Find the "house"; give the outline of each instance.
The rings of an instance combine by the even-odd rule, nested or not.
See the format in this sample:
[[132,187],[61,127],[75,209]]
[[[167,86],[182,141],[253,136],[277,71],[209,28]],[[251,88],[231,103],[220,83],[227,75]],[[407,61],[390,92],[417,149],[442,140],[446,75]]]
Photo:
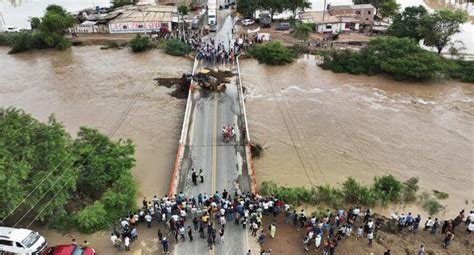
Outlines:
[[74,27],[70,29],[70,32],[79,33],[109,33],[108,22],[121,14],[117,12],[104,14],[87,14],[87,12],[81,12],[80,20],[83,21],[79,24],[75,25]]
[[328,10],[329,14],[333,16],[352,17],[358,19],[360,24],[372,24],[374,21],[374,17],[376,13],[376,9],[373,5],[369,4],[361,4],[359,5],[341,5],[335,6],[329,5]]
[[146,31],[147,32],[154,32],[158,31],[162,28],[172,29],[172,24],[178,22],[178,14],[177,7],[173,6],[153,6],[149,7],[133,8],[124,10],[122,14],[108,23],[110,33],[137,33]]
[[316,11],[310,11],[304,12],[299,14],[299,17],[302,23],[312,23],[316,24],[316,31],[322,33],[337,33],[348,32],[356,30],[359,30],[360,24],[358,19],[351,17],[339,17],[330,15],[328,12]]

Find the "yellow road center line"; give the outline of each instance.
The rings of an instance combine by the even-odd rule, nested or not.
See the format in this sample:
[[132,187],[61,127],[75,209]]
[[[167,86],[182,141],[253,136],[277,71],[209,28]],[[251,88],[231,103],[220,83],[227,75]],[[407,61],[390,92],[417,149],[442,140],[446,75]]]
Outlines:
[[216,185],[217,157],[217,138],[218,134],[217,130],[218,106],[217,94],[215,94],[214,97],[214,109],[213,132],[212,137],[213,135],[212,148],[212,157],[211,182],[211,195],[215,193],[216,189]]

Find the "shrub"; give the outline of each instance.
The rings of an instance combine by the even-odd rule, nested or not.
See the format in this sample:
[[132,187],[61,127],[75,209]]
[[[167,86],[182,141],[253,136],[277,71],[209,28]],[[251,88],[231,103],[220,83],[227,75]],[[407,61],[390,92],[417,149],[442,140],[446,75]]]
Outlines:
[[13,44],[19,35],[21,33],[0,33],[0,46],[9,46],[13,45]]
[[348,177],[348,178],[343,184],[342,193],[343,191],[344,198],[346,202],[364,205],[375,205],[377,201],[377,197],[375,193],[371,189],[356,182],[352,177]]
[[423,209],[427,211],[430,215],[434,215],[437,214],[442,211],[445,211],[445,207],[439,203],[436,199],[431,197],[431,195],[425,192],[424,192],[420,195],[420,199],[419,199]]
[[138,33],[135,38],[133,38],[130,42],[130,46],[133,52],[142,52],[147,50],[151,48],[152,46],[150,39],[147,37],[140,36]]
[[120,178],[115,182],[111,188],[106,191],[100,200],[103,204],[109,215],[111,215],[113,219],[117,218],[121,215],[125,214],[131,210],[135,209],[135,198],[137,191],[136,185],[132,177],[129,173],[125,173],[127,174],[122,174]]
[[335,72],[342,72],[354,74],[369,74],[385,73],[389,74],[396,79],[421,80],[428,80],[444,76],[449,70],[449,65],[439,56],[431,52],[421,48],[414,40],[407,38],[385,37],[377,37],[370,40],[367,46],[360,51],[344,50],[333,50],[321,65],[322,68],[331,70]]
[[386,175],[388,176],[376,177],[374,179],[373,190],[377,193],[377,197],[381,200],[382,204],[385,205],[389,202],[396,202],[400,201],[401,196],[403,188],[403,184],[391,175]]
[[419,188],[418,185],[418,179],[417,177],[413,177],[404,182],[403,195],[403,201],[408,203],[416,201],[416,194]]
[[449,194],[447,193],[436,190],[433,190],[433,193],[436,198],[442,200],[442,199],[446,199],[449,198]]
[[75,216],[77,224],[78,229],[82,232],[87,233],[91,233],[95,231],[103,229],[109,226],[109,216],[102,203],[97,200],[94,204],[90,205],[79,212]]
[[451,69],[450,76],[453,78],[461,80],[463,82],[467,82],[474,83],[474,61],[457,60],[453,61],[454,60],[448,60],[449,65],[450,63]]
[[248,53],[253,57],[257,59],[259,63],[262,63],[270,65],[283,65],[288,64],[293,62],[296,57],[295,52],[290,49],[286,48],[279,42],[271,42],[269,43],[256,45],[249,49]]
[[178,8],[178,12],[183,15],[187,15],[189,11],[189,7],[184,3],[182,3]]
[[170,55],[175,56],[184,56],[190,53],[192,51],[191,50],[190,46],[180,40],[176,39],[172,39],[174,40],[169,40],[164,43],[165,52]]

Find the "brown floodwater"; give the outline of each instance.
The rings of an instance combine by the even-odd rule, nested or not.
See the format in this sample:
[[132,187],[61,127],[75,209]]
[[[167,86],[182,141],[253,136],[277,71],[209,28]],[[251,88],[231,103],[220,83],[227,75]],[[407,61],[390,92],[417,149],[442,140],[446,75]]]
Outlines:
[[[247,106],[252,139],[262,143],[265,148],[264,156],[255,163],[258,181],[272,180],[285,185],[339,184],[350,175],[365,183],[370,183],[375,175],[392,174],[402,179],[417,176],[424,191],[435,189],[449,193],[449,200],[442,201],[451,209],[450,216],[460,208],[472,208],[473,181],[474,104],[473,99],[474,89],[473,85],[453,81],[419,84],[396,82],[381,76],[370,77],[339,74],[321,70],[312,56],[305,56],[295,63],[284,67],[268,67],[251,60],[242,61],[243,81],[248,90]],[[80,126],[94,127],[110,135],[131,101],[137,100],[114,138],[131,138],[136,145],[137,166],[132,171],[141,191],[138,198],[164,194],[167,190],[186,102],[167,95],[173,90],[155,85],[155,77],[178,77],[191,70],[192,61],[168,56],[156,50],[141,54],[133,54],[126,50],[101,50],[96,46],[74,48],[61,52],[47,50],[8,56],[6,48],[0,48],[0,107],[18,106],[43,122],[52,114],[72,133],[76,133]],[[39,229],[51,244],[65,243],[71,238],[92,240],[99,253],[107,254],[111,252],[107,232],[102,232],[89,236],[72,233],[62,235],[56,232]],[[135,251],[144,254],[156,253],[156,238],[151,232],[134,247]],[[143,88],[135,99],[136,92]]]
[[[190,72],[193,63],[188,59],[171,57],[158,51],[153,51],[143,54],[133,54],[128,50],[101,50],[95,47],[76,47],[63,52],[53,51],[41,51],[12,55],[7,55],[7,48],[0,48],[0,107],[14,106],[23,109],[41,121],[46,121],[49,115],[54,114],[58,120],[62,122],[70,133],[75,134],[81,126],[94,127],[110,135],[132,101],[137,101],[115,134],[114,138],[131,138],[136,146],[136,166],[133,170],[133,174],[139,186],[140,196],[164,195],[167,191],[184,113],[185,101],[173,98],[167,94],[173,89],[157,86],[153,78],[160,77],[180,77],[183,72]],[[143,91],[135,98],[139,90]]]
[[447,215],[453,216],[462,208],[471,209],[474,190],[473,147],[474,143],[474,85],[452,81],[417,84],[394,81],[382,76],[371,77],[332,73],[317,67],[315,56],[305,56],[295,63],[284,67],[268,67],[247,59],[242,66],[243,83],[248,89],[247,106],[251,138],[263,144],[265,149],[263,157],[255,162],[258,183],[270,179],[280,184],[289,186],[302,185],[340,184],[349,176],[370,184],[374,176],[391,174],[403,180],[418,176],[422,190],[432,193],[433,189],[449,193],[449,199],[441,202],[449,206]]

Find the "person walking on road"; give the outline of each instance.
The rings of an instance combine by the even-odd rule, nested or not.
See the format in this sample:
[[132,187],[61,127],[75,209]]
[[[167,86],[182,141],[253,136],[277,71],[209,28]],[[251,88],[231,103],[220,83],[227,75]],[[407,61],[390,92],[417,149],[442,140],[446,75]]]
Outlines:
[[270,231],[270,235],[273,239],[274,237],[275,239],[276,227],[273,223],[269,226]]
[[261,232],[258,239],[259,244],[262,246],[264,245],[265,241],[266,233],[265,235],[264,231],[261,231]]
[[219,232],[220,239],[219,239],[221,244],[224,243],[224,228],[222,227]]
[[161,242],[163,249],[163,253],[168,253],[169,251],[169,242],[166,237],[162,237],[164,238],[161,241]]

